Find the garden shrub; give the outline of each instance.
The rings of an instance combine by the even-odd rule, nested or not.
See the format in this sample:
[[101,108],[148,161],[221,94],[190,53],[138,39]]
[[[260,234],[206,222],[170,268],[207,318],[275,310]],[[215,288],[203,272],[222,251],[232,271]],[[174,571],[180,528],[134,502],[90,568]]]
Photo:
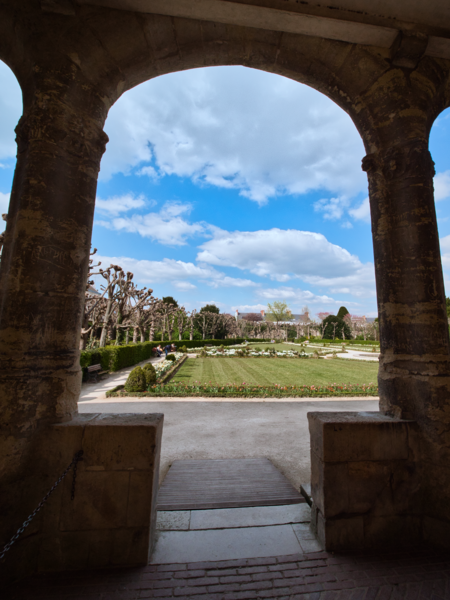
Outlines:
[[146,388],[156,383],[157,376],[156,371],[152,364],[148,363],[144,365],[142,369],[144,373],[146,385]]
[[184,345],[180,348],[179,349],[180,352],[187,353],[188,350],[187,349],[186,345]]
[[128,392],[142,392],[146,390],[146,379],[144,371],[141,367],[137,367],[131,371],[125,384],[125,390]]
[[169,354],[166,356],[166,360],[173,362],[176,361],[176,358],[174,354]]
[[351,339],[351,332],[350,328],[346,322],[342,318],[333,315],[329,315],[321,322],[325,326],[323,334],[323,339],[330,339],[334,338],[342,340],[344,334],[346,339]]

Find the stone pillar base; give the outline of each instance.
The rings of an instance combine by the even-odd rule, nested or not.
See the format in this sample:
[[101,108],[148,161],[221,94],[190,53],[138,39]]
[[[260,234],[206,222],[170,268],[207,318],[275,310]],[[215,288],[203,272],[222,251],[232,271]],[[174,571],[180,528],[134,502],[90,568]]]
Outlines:
[[[156,511],[163,418],[161,414],[139,415],[83,414],[68,422],[51,426],[40,435],[36,447],[36,471],[46,481],[54,482],[71,462],[76,452],[83,449],[83,459],[78,463],[74,499],[71,499],[73,470],[69,472],[50,497],[26,533],[10,551],[5,559],[15,578],[29,575],[29,569],[40,572],[109,567],[139,566],[148,564],[154,543],[156,526]],[[33,556],[33,566],[22,561],[31,552]]]
[[308,413],[311,441],[311,449],[313,513],[319,539],[327,551],[357,551],[385,546],[396,547],[419,543],[422,539],[423,501],[418,446],[418,437],[415,422],[391,418],[378,413],[325,413]]

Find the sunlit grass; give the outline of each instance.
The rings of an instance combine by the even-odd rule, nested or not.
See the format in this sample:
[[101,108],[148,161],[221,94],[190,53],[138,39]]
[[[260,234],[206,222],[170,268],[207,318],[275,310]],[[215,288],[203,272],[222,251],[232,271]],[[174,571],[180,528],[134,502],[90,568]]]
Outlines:
[[378,363],[358,361],[314,359],[258,358],[198,358],[187,360],[171,381],[171,383],[181,382],[188,385],[192,385],[196,382],[223,385],[240,383],[245,382],[252,385],[324,385],[332,383],[341,384],[364,384],[377,383]]

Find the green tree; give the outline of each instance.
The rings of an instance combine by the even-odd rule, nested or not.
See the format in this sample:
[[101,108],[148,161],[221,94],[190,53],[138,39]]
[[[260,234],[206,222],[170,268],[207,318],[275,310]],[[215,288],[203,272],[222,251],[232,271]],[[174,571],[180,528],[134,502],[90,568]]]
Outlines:
[[162,300],[165,304],[173,305],[173,306],[177,307],[179,306],[178,303],[173,297],[169,296],[167,297],[163,297]]
[[449,317],[450,319],[450,298],[446,297],[446,305],[447,317]]
[[345,308],[347,307],[341,306],[337,314],[337,318],[338,317],[342,319],[343,319],[346,314],[349,314],[349,311]]
[[287,303],[279,301],[274,301],[272,304],[268,302],[268,309],[265,316],[267,322],[268,321],[274,322],[278,324],[279,322],[290,321],[292,318],[292,313]]
[[350,328],[346,322],[343,319],[333,315],[330,315],[324,319],[322,323],[324,327],[323,334],[323,339],[344,339],[344,334],[346,339],[351,339],[352,336]]
[[220,314],[220,309],[216,306],[213,304],[209,305],[206,305],[200,309],[199,313],[206,312]]

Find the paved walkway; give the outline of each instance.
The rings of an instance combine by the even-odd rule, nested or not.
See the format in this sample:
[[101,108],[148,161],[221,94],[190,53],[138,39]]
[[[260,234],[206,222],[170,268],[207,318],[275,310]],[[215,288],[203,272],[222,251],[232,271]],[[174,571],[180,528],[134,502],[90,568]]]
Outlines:
[[96,383],[83,383],[79,401],[84,402],[98,400],[106,400],[106,392],[111,389],[119,385],[124,385],[131,371],[138,366],[142,366],[148,363],[154,364],[163,361],[164,357],[157,358],[155,357],[143,361],[137,364],[120,370],[116,372],[111,373],[107,376]]
[[376,554],[352,556],[338,556],[325,552],[214,562],[203,562],[151,565],[142,568],[63,573],[36,577],[7,591],[6,600],[35,600],[39,599],[82,600],[134,600],[148,598],[172,598],[196,600],[258,600],[275,598],[284,600],[450,600],[450,555],[433,550],[406,551],[393,553],[384,550]]
[[164,413],[160,474],[162,479],[173,461],[179,459],[221,459],[267,457],[298,490],[301,483],[310,482],[310,439],[307,416],[309,411],[378,411],[378,397],[362,398],[329,398],[325,399],[301,398],[275,400],[270,398],[262,399],[164,398],[114,398],[103,400],[80,399],[78,407],[80,413]]
[[[346,347],[346,352],[338,352],[339,345],[335,349],[338,358],[369,361],[378,362],[380,354],[378,353],[373,353],[369,351],[351,349],[350,347]],[[312,344],[308,347],[316,349],[320,352],[321,350],[325,350],[329,351],[334,349],[331,347],[325,347],[318,345]],[[324,358],[332,359],[332,355],[329,355]]]

